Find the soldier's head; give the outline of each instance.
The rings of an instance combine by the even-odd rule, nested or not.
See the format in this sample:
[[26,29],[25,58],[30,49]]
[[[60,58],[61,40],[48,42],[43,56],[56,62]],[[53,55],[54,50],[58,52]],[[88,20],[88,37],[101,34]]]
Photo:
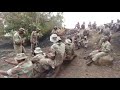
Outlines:
[[57,37],[57,42],[60,43],[62,42],[62,39],[59,37]]
[[24,28],[20,28],[18,31],[20,35],[21,35],[25,34],[25,29]]
[[36,30],[37,33],[41,32],[41,30],[42,29],[38,28]]
[[103,42],[104,42],[108,41],[109,37],[108,36],[104,36],[103,38]]
[[87,40],[87,36],[84,36],[84,39]]
[[71,44],[73,42],[69,39],[66,39],[65,42],[67,44]]
[[58,41],[58,37],[57,34],[52,34],[50,37],[50,41],[54,43]]
[[18,53],[14,59],[19,63],[20,63],[26,60],[27,58],[27,56],[23,53],[19,53],[19,55]]
[[73,41],[71,37],[67,37],[66,39],[70,39],[71,41],[72,43]]
[[43,52],[40,47],[36,47],[34,51],[35,55],[39,54],[43,54]]
[[57,26],[54,26],[54,30],[57,30]]

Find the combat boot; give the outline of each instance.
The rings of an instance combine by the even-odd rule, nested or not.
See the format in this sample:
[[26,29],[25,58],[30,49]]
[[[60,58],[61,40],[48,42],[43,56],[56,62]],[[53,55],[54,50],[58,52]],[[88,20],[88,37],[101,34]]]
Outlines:
[[94,61],[90,60],[87,62],[87,66],[90,66],[93,62]]

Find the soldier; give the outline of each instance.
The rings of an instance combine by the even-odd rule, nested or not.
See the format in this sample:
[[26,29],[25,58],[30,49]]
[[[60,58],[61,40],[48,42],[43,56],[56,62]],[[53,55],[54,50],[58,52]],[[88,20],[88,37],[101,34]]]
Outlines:
[[[65,57],[65,44],[62,42],[60,37],[54,34],[53,33],[50,37],[50,41],[54,43],[53,44],[51,47],[49,55],[48,53],[47,56],[48,57],[52,59],[54,60],[55,64],[55,68],[53,72],[54,72],[53,78],[54,77],[58,74],[58,73],[60,69],[62,64]],[[52,54],[52,58],[51,57]]]
[[87,48],[88,46],[88,40],[87,36],[84,36],[84,39],[82,40],[83,44],[83,47]]
[[101,57],[105,56],[109,54],[111,50],[111,45],[109,41],[108,42],[108,37],[106,35],[103,40],[103,42],[101,48],[102,49],[96,50],[90,53],[88,57],[90,57],[91,58],[89,62],[88,61],[87,65],[91,65],[91,63],[95,62],[97,60]]
[[55,68],[54,64],[54,60],[53,62],[50,58],[46,58],[46,54],[44,53],[43,52],[40,47],[36,47],[34,51],[36,55],[30,60],[33,62],[34,66],[34,71],[33,69],[34,77],[35,78],[39,78],[46,77],[47,73],[48,75],[50,71]]
[[52,34],[57,34],[58,33],[58,29],[57,26],[55,26],[51,33]]
[[87,36],[88,38],[89,34],[89,29],[88,28],[83,31],[83,36]]
[[[40,31],[42,30],[38,28],[32,31],[30,40],[31,42],[31,47],[32,53],[34,56],[34,51],[35,49],[38,45],[38,38],[43,36],[41,32]],[[39,33],[39,32],[40,32],[41,33]]]
[[117,21],[116,25],[117,31],[120,31],[120,20],[118,18]]
[[81,29],[85,29],[85,22],[83,22],[82,26],[81,24]]
[[25,33],[24,30],[25,32],[24,28],[20,28],[19,31],[18,31],[13,35],[13,39],[14,49],[16,54],[21,53],[25,53],[26,52],[24,46],[22,45],[26,42],[25,41],[22,37]]
[[79,22],[78,22],[75,27],[76,30],[76,27],[79,31],[80,28],[80,26]]
[[76,51],[78,49],[80,49],[80,44],[81,40],[80,33],[76,34],[75,35],[73,40],[74,42]]
[[66,53],[65,57],[66,55],[65,60],[69,60],[69,61],[73,60],[76,56],[74,50],[75,52],[75,47],[73,41],[72,43],[72,39],[66,39],[65,42],[65,55]]
[[89,21],[88,27],[91,31],[92,28],[91,21],[90,23]]
[[105,30],[104,28],[103,31],[103,32],[100,39],[99,45],[101,46],[101,45],[103,41],[102,41],[104,37],[108,36],[106,37],[108,37],[108,41],[110,42],[112,34],[111,35],[110,28],[106,26]]
[[14,59],[16,60],[13,62],[12,62],[5,60],[6,62],[12,64],[16,66],[6,71],[0,70],[0,74],[7,76],[8,76],[9,79],[10,77],[13,78],[31,78],[33,74],[33,65],[31,61],[29,60],[28,60],[27,56],[23,53],[19,53],[19,55],[18,53]]
[[94,22],[92,26],[94,30],[95,28],[96,30],[97,25],[95,21]]

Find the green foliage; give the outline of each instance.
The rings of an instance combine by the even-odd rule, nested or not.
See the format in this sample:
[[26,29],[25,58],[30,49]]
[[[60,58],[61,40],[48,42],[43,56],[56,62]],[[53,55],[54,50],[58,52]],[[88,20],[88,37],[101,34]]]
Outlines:
[[22,27],[23,28],[25,28],[27,33],[26,34],[27,39],[31,38],[30,37],[30,35],[33,29],[34,30],[36,28],[40,28],[42,31],[43,35],[45,35],[50,32],[53,28],[54,26],[58,26],[61,27],[62,25],[63,20],[63,16],[61,12],[57,13],[57,14],[55,17],[52,12],[6,12],[8,13],[3,13],[5,21],[5,24],[8,25],[5,29],[6,33],[13,31],[17,31],[18,29]]

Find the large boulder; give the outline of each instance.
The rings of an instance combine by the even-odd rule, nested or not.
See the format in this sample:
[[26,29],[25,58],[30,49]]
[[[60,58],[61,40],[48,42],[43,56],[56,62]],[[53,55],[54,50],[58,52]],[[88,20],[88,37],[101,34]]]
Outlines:
[[113,62],[114,58],[109,55],[105,55],[107,56],[104,56],[100,58],[98,59],[100,60],[95,61],[94,64],[99,65],[105,66],[109,66],[113,64]]

